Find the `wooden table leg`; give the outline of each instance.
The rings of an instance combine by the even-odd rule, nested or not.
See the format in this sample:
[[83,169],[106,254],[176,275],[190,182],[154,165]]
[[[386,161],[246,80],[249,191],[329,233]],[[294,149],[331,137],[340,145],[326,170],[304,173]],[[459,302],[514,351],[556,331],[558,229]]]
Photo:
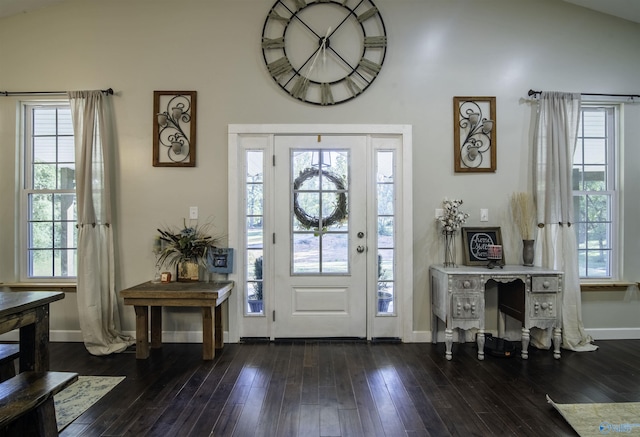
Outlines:
[[222,304],[215,307],[215,328],[214,332],[215,340],[215,349],[222,349],[224,345],[223,340],[222,317]]
[[49,304],[34,309],[32,315],[34,322],[20,328],[19,339],[20,337],[20,353],[19,366],[20,372],[29,371],[43,372],[49,370]]
[[148,332],[149,328],[148,321],[148,307],[136,305],[134,307],[136,315],[136,359],[145,359],[149,357],[149,345]]
[[203,360],[210,360],[214,359],[215,355],[214,340],[213,342],[214,334],[214,328],[216,321],[215,322],[216,315],[214,311],[212,311],[212,307],[202,307],[203,329]]
[[151,306],[151,348],[156,349],[162,347],[162,306]]

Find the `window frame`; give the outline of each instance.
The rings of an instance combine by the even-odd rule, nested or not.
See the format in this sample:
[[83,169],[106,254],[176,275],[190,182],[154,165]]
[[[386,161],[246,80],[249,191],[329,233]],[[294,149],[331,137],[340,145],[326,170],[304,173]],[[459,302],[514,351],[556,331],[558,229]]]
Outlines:
[[[622,104],[583,101],[580,110],[580,117],[583,121],[585,111],[606,110],[605,122],[607,149],[605,157],[606,179],[607,189],[598,191],[578,189],[580,190],[572,190],[572,196],[604,195],[608,196],[610,201],[609,210],[610,236],[611,241],[608,249],[610,258],[609,263],[609,276],[582,276],[580,267],[578,270],[579,280],[583,284],[604,283],[619,281],[622,276],[622,253],[623,247],[620,221],[622,217],[621,204],[621,176],[620,157],[622,153],[621,120]],[[576,139],[576,149],[573,156],[580,145],[580,141],[585,139],[584,132],[578,132]],[[579,222],[579,211],[574,211],[574,222],[577,227],[586,222]],[[576,227],[576,243],[579,247],[578,228]],[[576,164],[572,160],[572,170]],[[578,246],[578,258],[581,250]]]
[[[19,124],[18,137],[19,173],[17,181],[18,211],[16,215],[18,233],[15,258],[18,263],[15,267],[20,283],[39,284],[54,284],[58,286],[74,286],[77,282],[77,276],[58,277],[54,276],[29,276],[30,269],[29,232],[29,221],[30,215],[29,196],[33,193],[55,193],[72,194],[76,199],[76,189],[64,189],[34,190],[33,185],[33,150],[32,146],[33,108],[56,108],[71,109],[69,100],[39,100],[21,101],[19,105]],[[77,246],[76,249],[76,262],[77,260]],[[77,263],[75,268],[77,274]]]

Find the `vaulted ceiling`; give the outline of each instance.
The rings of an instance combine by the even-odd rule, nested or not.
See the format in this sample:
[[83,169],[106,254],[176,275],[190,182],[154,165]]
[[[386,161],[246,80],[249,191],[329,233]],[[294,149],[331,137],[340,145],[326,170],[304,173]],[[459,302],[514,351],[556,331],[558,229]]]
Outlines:
[[[563,1],[629,20],[640,23],[640,0],[563,0]],[[65,0],[0,0],[0,18],[22,13],[26,13]]]
[[636,0],[564,0],[564,1],[611,15],[615,16],[639,23],[640,23],[640,1]]

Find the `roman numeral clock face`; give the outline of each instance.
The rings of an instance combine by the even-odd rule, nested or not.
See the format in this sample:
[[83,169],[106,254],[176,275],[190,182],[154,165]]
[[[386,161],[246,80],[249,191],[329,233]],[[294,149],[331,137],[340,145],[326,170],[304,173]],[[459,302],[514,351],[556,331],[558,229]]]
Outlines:
[[353,99],[365,91],[379,74],[386,54],[387,38],[383,20],[375,4],[369,0],[277,0],[270,10],[265,21],[262,34],[262,48],[264,60],[269,73],[281,88],[296,99],[316,105],[334,105]]

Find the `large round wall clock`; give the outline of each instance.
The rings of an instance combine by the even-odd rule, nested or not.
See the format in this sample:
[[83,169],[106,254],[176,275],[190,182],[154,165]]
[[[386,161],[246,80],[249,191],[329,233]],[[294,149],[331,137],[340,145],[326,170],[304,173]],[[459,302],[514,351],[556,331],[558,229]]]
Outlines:
[[358,96],[368,88],[379,74],[385,58],[387,46],[386,29],[379,10],[371,0],[279,0],[274,3],[265,20],[262,35],[262,52],[268,72],[281,88],[296,99],[316,105],[333,105],[348,101]]

